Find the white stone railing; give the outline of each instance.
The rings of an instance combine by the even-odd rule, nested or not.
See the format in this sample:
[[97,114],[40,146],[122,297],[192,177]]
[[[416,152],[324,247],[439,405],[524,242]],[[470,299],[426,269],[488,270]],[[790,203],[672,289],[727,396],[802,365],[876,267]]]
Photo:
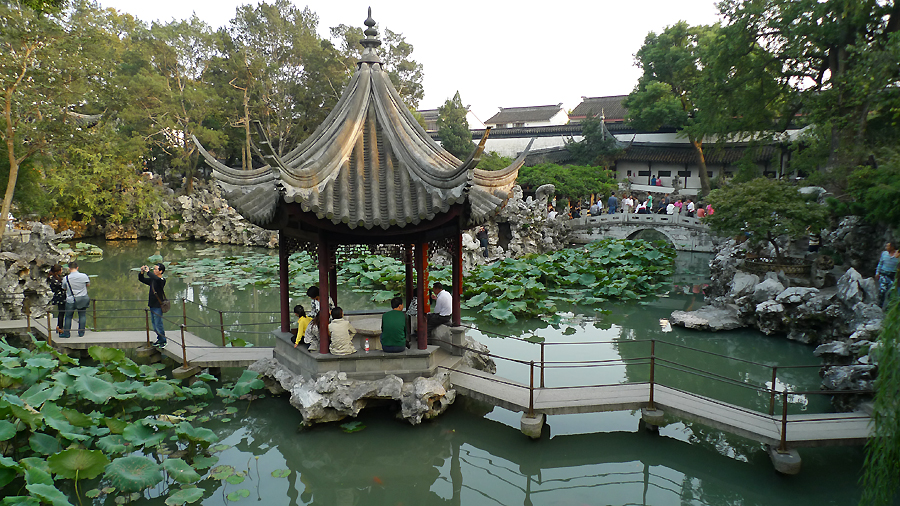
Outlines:
[[571,220],[570,226],[574,229],[578,229],[620,225],[673,226],[698,229],[708,231],[709,227],[703,223],[699,218],[689,217],[679,214],[667,215],[669,214],[634,214],[617,213],[615,214],[603,214],[599,216],[588,216]]

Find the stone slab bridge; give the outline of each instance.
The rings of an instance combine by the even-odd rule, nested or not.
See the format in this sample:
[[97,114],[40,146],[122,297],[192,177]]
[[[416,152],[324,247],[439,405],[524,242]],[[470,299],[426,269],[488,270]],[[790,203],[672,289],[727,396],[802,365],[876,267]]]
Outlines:
[[616,213],[597,216],[588,216],[571,220],[569,224],[570,230],[569,241],[576,244],[586,244],[603,238],[665,240],[672,243],[677,251],[714,252],[713,237],[708,226],[702,223],[700,219],[680,215],[638,214],[630,214]]

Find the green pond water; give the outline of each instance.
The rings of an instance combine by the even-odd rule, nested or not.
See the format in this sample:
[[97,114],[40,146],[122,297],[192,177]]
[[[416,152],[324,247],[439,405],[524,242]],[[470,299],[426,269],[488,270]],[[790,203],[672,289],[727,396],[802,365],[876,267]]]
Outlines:
[[[654,435],[639,427],[639,413],[625,412],[550,416],[544,439],[531,441],[518,431],[520,414],[460,398],[445,415],[416,427],[394,419],[392,406],[364,410],[359,418],[366,429],[346,434],[337,423],[298,431],[300,415],[283,397],[269,397],[253,402],[228,421],[212,420],[208,424],[230,448],[221,454],[220,463],[248,471],[244,484],[208,486],[202,504],[231,504],[226,494],[238,489],[250,489],[250,497],[242,500],[273,504],[372,505],[490,504],[597,505],[848,505],[857,503],[860,491],[857,483],[864,456],[861,446],[800,450],[804,468],[798,476],[777,475],[760,444],[698,424],[672,419]],[[671,292],[650,303],[608,304],[600,310],[569,305],[562,296],[557,302],[562,320],[556,325],[536,320],[501,325],[489,323],[472,311],[463,311],[470,335],[488,346],[493,353],[522,360],[540,361],[540,346],[496,335],[536,336],[545,338],[545,384],[550,387],[647,381],[649,366],[639,363],[577,368],[565,367],[560,362],[636,359],[650,355],[649,339],[656,339],[656,356],[679,364],[680,370],[657,366],[656,381],[766,413],[770,395],[740,385],[766,386],[771,380],[771,366],[819,365],[812,347],[746,330],[703,334],[676,328],[664,333],[660,322],[674,310],[700,307],[703,301],[700,288],[707,281],[709,255],[681,253]],[[166,262],[187,262],[197,258],[219,258],[266,250],[191,243],[160,243],[149,241],[93,242],[105,250],[102,259],[83,261],[81,271],[92,276],[91,297],[97,300],[97,327],[143,329],[147,289],[137,281],[137,269],[152,254],[161,254]],[[220,314],[228,339],[240,338],[259,346],[273,345],[270,332],[278,328],[278,288],[248,286],[241,289],[218,280],[171,279],[166,286],[170,298],[184,298],[189,330],[221,345]],[[799,392],[819,390],[818,367],[779,369],[776,388]],[[789,413],[831,411],[827,397],[820,395],[790,394]],[[385,310],[368,296],[342,285],[337,303],[347,310]],[[499,359],[497,375],[528,384],[529,366]],[[175,303],[166,326],[169,339],[178,339],[178,325],[183,319],[181,305]],[[161,485],[145,494],[144,504],[164,504],[166,490]],[[693,351],[675,345],[686,346],[765,365],[756,365]],[[293,303],[306,303],[305,287],[294,287]],[[274,478],[271,471],[290,469],[288,478]],[[703,369],[703,376],[686,373],[684,368]]]

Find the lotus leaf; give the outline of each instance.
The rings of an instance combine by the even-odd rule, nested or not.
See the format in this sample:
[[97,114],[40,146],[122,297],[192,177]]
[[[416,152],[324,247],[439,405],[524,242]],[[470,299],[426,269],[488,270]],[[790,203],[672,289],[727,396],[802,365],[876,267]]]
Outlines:
[[176,434],[180,437],[187,439],[194,443],[198,443],[205,447],[219,440],[218,438],[212,430],[205,428],[196,428],[187,422],[181,422],[176,428]]
[[244,370],[241,376],[234,386],[233,391],[234,396],[239,397],[247,394],[253,389],[259,389],[264,387],[264,383],[259,378],[259,374],[248,370]]
[[95,498],[99,497],[102,493],[101,490],[97,489],[91,489],[84,493],[85,497],[91,498]]
[[80,479],[92,479],[102,473],[110,460],[100,450],[68,449],[51,456],[47,459],[51,471],[58,476],[63,478]]
[[183,488],[169,495],[165,502],[166,506],[180,506],[189,503],[195,502],[201,499],[204,494],[204,489],[198,488]]
[[21,464],[21,469],[25,469],[25,470],[34,468],[42,470],[50,474],[50,469],[48,464],[45,458],[39,457],[27,457],[19,460],[19,464]]
[[[38,499],[28,496],[11,496],[3,499],[2,504],[6,506],[37,506],[41,503]],[[2,483],[1,479],[0,483]]]
[[47,472],[37,468],[33,468],[25,471],[25,478],[27,484],[39,484],[53,485],[54,481],[51,475]]
[[231,476],[235,474],[235,470],[233,466],[227,465],[220,465],[215,467],[210,470],[210,477],[217,480],[224,480]]
[[94,367],[86,366],[81,366],[79,367],[67,369],[67,373],[73,376],[79,377],[84,376],[96,376],[100,372],[98,368]]
[[49,503],[55,506],[72,506],[67,497],[52,485],[42,484],[38,483],[26,485],[26,489],[43,502]]
[[112,362],[117,364],[126,360],[125,351],[120,349],[97,346],[91,346],[88,350],[89,355],[98,362],[103,363]]
[[168,458],[163,462],[162,467],[176,482],[184,484],[199,481],[202,477],[190,465],[180,458]]
[[50,369],[54,368],[58,365],[57,361],[49,358],[43,357],[33,357],[25,360],[25,364],[29,367],[33,368],[46,369]]
[[249,497],[250,493],[248,489],[240,489],[227,495],[228,500],[235,502],[245,498]]
[[65,386],[57,384],[50,384],[43,382],[34,385],[21,394],[22,400],[33,406],[40,406],[47,401],[54,401],[60,398],[65,391]]
[[288,469],[283,469],[279,470],[276,470],[271,473],[272,476],[276,478],[283,478],[288,477],[291,473],[292,472]]
[[214,456],[200,456],[193,459],[193,467],[196,469],[206,469],[211,467],[215,465],[218,461],[220,457]]
[[245,481],[245,476],[241,475],[232,475],[226,479],[227,482],[233,485],[237,485]]
[[34,431],[41,428],[44,424],[44,419],[42,414],[28,407],[22,407],[15,405],[11,405],[9,408],[11,413],[17,418],[28,426],[30,430]]
[[0,441],[5,441],[15,436],[16,432],[16,428],[14,424],[8,421],[4,420],[0,420]]
[[18,474],[16,470],[8,468],[0,468],[0,488],[4,487],[11,482],[16,478]]
[[96,446],[108,454],[124,453],[130,444],[123,436],[114,434],[112,435],[108,435],[97,440]]
[[57,438],[51,436],[40,432],[35,432],[29,439],[29,446],[37,453],[43,455],[50,455],[59,452],[61,447]]
[[77,393],[86,399],[98,404],[105,404],[110,398],[115,397],[118,393],[113,384],[94,376],[81,376],[76,379],[74,387]]
[[157,432],[152,428],[139,423],[133,423],[124,429],[122,436],[134,445],[139,446],[153,447],[159,444],[165,439],[166,435],[164,432]]
[[157,484],[163,480],[159,465],[146,457],[140,456],[128,456],[115,459],[106,467],[106,477],[112,485],[122,492],[137,492]]
[[147,400],[166,400],[172,397],[176,394],[176,390],[174,386],[164,381],[156,381],[149,385],[138,388],[137,391],[138,395]]
[[128,422],[121,420],[117,418],[103,417],[102,421],[110,430],[114,434],[122,434],[124,430],[129,424]]
[[367,427],[359,421],[351,421],[340,426],[344,432],[348,433],[352,433],[357,432],[362,430]]

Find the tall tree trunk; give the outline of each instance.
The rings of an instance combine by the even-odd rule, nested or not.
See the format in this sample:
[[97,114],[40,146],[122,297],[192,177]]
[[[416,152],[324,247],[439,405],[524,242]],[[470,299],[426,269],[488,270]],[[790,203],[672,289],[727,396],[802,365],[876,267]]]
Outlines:
[[243,100],[244,112],[245,142],[244,149],[246,153],[244,170],[250,170],[252,166],[251,162],[252,158],[251,153],[252,153],[251,146],[251,132],[249,122],[249,99],[248,92],[249,84],[244,90]]
[[702,141],[691,139],[690,141],[697,153],[698,159],[698,163],[700,174],[699,173],[701,188],[700,197],[706,196],[710,191],[710,183],[705,158],[702,147]]
[[1,243],[8,225],[8,218],[10,211],[18,174],[19,164],[16,158],[14,148],[11,123],[9,114],[6,115],[7,121],[7,148],[10,167],[9,176],[7,187],[0,212],[0,245]]

